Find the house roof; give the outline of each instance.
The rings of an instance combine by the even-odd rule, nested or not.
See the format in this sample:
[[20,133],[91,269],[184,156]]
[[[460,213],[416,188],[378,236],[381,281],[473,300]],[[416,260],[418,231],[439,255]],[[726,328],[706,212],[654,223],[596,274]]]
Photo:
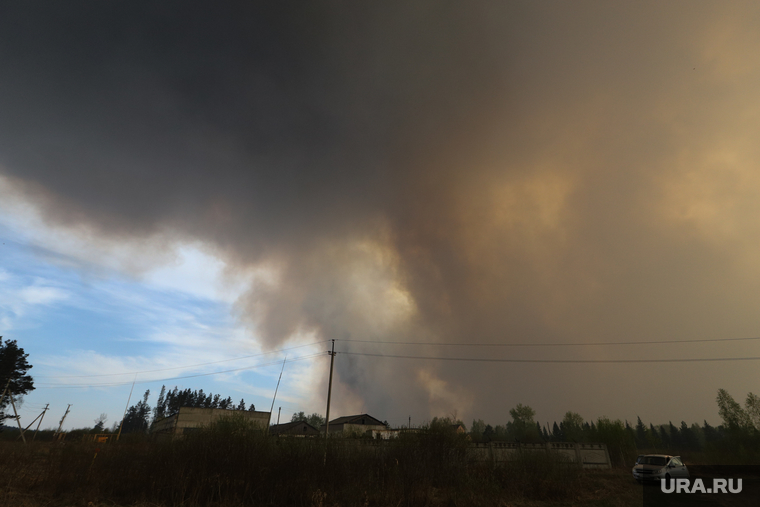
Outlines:
[[317,428],[314,427],[307,422],[302,420],[298,421],[294,421],[286,423],[275,425],[271,425],[269,429],[270,433],[275,433],[285,431],[294,427],[301,425],[307,426],[316,432],[318,432]]
[[315,429],[314,427],[307,422],[303,420],[298,420],[300,421],[293,421],[285,423],[272,425],[271,424],[270,429],[286,429],[302,424],[304,424]]
[[385,423],[367,414],[358,414],[360,415],[343,416],[335,419],[329,422],[330,425],[351,424],[378,425],[385,426]]

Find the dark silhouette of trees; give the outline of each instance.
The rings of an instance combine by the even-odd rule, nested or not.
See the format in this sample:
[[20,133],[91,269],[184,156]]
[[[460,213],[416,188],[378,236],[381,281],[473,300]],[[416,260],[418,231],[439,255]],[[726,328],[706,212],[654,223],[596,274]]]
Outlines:
[[105,423],[107,420],[107,414],[102,412],[98,418],[94,420],[95,424],[93,427],[93,433],[101,433],[105,431]]
[[564,441],[564,435],[560,427],[557,423],[556,420],[553,425],[552,432],[552,437],[554,441]]
[[318,429],[325,424],[325,418],[321,415],[317,413],[312,413],[311,415],[307,415],[302,411],[297,413],[294,413],[291,419],[291,422],[302,421],[306,422],[312,426]]
[[0,336],[0,394],[7,387],[6,395],[0,402],[0,423],[12,415],[5,413],[5,408],[11,404],[10,396],[13,397],[14,403],[18,403],[23,396],[34,389],[33,378],[26,373],[33,367],[27,361],[28,356],[23,349],[18,346],[16,340],[7,340],[3,343],[2,336]]
[[647,428],[643,423],[640,417],[637,416],[637,423],[635,429],[636,444],[638,448],[643,448],[647,447],[648,443],[647,434]]
[[154,412],[154,418],[157,419],[170,416],[177,412],[180,407],[207,408],[213,408],[233,410],[244,410],[255,411],[255,405],[252,404],[247,406],[243,398],[239,404],[235,405],[230,396],[223,400],[219,394],[208,393],[207,395],[202,389],[196,391],[188,388],[181,391],[176,387],[172,390],[166,390],[166,386],[162,386]]
[[122,423],[122,433],[146,433],[150,424],[150,417],[151,409],[147,402],[149,397],[150,391],[147,389],[142,400],[128,409]]

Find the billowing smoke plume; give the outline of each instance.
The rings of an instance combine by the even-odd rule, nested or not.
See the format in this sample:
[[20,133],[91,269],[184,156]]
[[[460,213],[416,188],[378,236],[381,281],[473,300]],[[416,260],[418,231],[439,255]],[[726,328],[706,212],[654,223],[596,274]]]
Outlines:
[[[443,3],[439,2],[321,3],[127,2],[4,5],[0,24],[0,170],[14,190],[37,204],[52,225],[92,229],[95,235],[126,242],[162,237],[201,241],[229,263],[231,272],[266,266],[275,276],[254,285],[238,303],[239,316],[268,347],[276,347],[301,332],[339,339],[463,343],[616,341],[757,336],[758,195],[757,148],[760,39],[752,27],[759,10],[752,3],[734,11],[692,4],[686,13],[663,5]],[[655,417],[704,418],[717,387],[744,384],[745,366],[490,365],[344,356],[338,359],[339,410],[361,409],[403,419],[409,412],[420,418],[452,411],[499,421],[516,402],[529,403],[547,420],[571,409],[593,416],[635,417],[632,407],[647,407]],[[343,341],[342,350],[453,357],[589,358],[710,356],[725,351],[716,347],[487,349],[482,347],[376,346]],[[637,379],[656,377],[671,370],[670,386],[695,393],[688,401],[666,391],[642,392]]]

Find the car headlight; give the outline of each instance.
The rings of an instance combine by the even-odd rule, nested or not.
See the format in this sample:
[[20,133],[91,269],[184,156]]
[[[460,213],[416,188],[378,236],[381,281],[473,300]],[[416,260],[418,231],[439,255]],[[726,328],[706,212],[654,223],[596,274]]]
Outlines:
[[665,473],[666,469],[666,468],[662,467],[664,468],[659,469],[657,472],[657,474],[661,474]]

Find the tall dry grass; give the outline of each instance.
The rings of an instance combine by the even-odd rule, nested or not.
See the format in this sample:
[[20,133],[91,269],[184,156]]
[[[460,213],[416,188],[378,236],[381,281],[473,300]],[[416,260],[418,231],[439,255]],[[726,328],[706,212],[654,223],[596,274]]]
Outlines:
[[540,453],[527,453],[504,465],[469,461],[466,438],[442,429],[432,429],[386,442],[332,439],[327,443],[322,439],[273,438],[239,420],[221,421],[208,430],[188,435],[180,440],[162,442],[132,437],[116,443],[100,444],[80,442],[20,444],[7,442],[0,445],[1,505],[11,505],[24,495],[44,499],[52,504],[83,505],[112,502],[118,505],[147,504],[161,506],[221,506],[244,505],[342,506],[497,505],[513,500],[575,500],[583,486],[584,475],[581,469],[552,456]]

